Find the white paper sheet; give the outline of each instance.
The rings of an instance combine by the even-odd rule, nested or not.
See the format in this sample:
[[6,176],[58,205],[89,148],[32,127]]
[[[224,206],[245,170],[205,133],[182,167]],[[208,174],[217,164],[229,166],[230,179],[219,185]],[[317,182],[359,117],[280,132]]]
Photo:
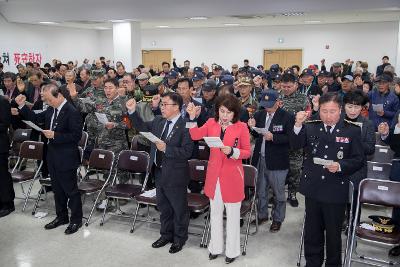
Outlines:
[[37,131],[43,132],[42,131],[44,130],[42,129],[38,126],[30,121],[22,120],[22,121],[33,129]]
[[102,113],[95,112],[95,114],[97,118],[100,123],[105,124],[109,122],[107,117],[106,114]]
[[146,191],[141,194],[141,196],[151,198],[156,197],[156,190],[154,187],[154,189]]
[[251,128],[259,134],[265,135],[268,131],[266,128],[263,128],[253,127]]
[[158,142],[162,142],[163,141],[150,132],[140,132],[140,134],[141,134],[150,141],[154,143]]
[[313,160],[314,164],[321,165],[325,166],[330,165],[335,161],[331,160],[328,160],[320,158],[314,157]]
[[373,111],[377,112],[382,111],[383,111],[383,104],[372,104]]
[[214,148],[219,148],[224,147],[224,145],[222,141],[219,137],[205,137],[203,138],[205,142],[206,142],[209,147]]

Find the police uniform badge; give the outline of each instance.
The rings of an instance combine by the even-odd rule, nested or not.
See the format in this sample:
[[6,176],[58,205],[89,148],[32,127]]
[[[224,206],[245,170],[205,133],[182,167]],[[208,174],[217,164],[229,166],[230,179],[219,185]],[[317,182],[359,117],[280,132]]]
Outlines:
[[337,157],[339,160],[343,159],[344,153],[343,155],[343,151],[338,151],[337,153]]

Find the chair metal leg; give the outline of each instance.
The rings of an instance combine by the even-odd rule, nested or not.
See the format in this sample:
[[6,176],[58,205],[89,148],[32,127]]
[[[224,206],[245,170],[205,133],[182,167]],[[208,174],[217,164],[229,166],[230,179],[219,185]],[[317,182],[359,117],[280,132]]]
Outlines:
[[103,226],[104,222],[104,220],[107,209],[109,201],[109,198],[106,198],[106,203],[105,208],[103,212],[102,217],[100,224],[100,226]]
[[99,198],[100,198],[100,196],[102,192],[102,189],[98,194],[95,200],[90,213],[87,220],[85,224],[86,228],[88,226],[93,213]]
[[305,224],[306,214],[304,214],[303,223],[302,229],[300,242],[299,246],[299,250],[298,257],[297,266],[300,266],[301,265],[301,261],[303,249],[304,240]]
[[205,248],[209,247],[208,246],[210,233],[211,223],[209,223],[206,231],[206,237],[204,242],[205,242],[203,246]]
[[[243,248],[242,255],[245,256],[246,254],[247,245],[249,233],[250,227],[251,218],[253,213],[254,205],[252,205],[251,208],[250,213],[249,211],[248,219],[247,223],[246,232]],[[257,222],[256,223],[257,225]]]
[[132,224],[132,226],[130,232],[131,233],[135,232],[134,231],[136,221],[140,205],[138,202],[137,205],[135,212],[134,217]]
[[40,191],[39,189],[38,195],[36,199],[32,213],[32,215],[35,215],[38,205],[40,199],[42,194],[42,190],[44,190],[44,186],[41,186]]
[[24,205],[22,211],[23,212],[24,212],[29,198],[33,185],[36,179],[36,175],[32,180],[32,182],[31,182],[27,193],[25,198]]
[[204,247],[205,243],[206,230],[208,227],[208,225],[210,221],[210,210],[209,210],[206,216],[205,220],[205,224],[203,229],[201,243],[200,242],[200,247]]

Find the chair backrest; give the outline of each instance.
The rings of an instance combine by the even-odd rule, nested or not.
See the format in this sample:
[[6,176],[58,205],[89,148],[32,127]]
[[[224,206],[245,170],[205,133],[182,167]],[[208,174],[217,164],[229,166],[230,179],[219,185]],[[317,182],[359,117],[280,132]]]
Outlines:
[[138,135],[136,135],[132,138],[131,143],[130,150],[138,151],[139,150],[138,143],[138,139],[141,137]]
[[80,157],[80,162],[82,163],[84,151],[82,147],[78,146],[79,153]]
[[384,180],[388,180],[390,176],[391,166],[391,164],[389,163],[383,163],[367,161],[367,178],[379,179]]
[[143,151],[124,150],[119,153],[117,166],[118,170],[125,171],[132,173],[146,173],[149,169],[150,157],[148,153]]
[[191,159],[188,161],[189,165],[189,172],[190,180],[201,182],[203,182],[205,181],[208,163],[208,161],[207,160]]
[[400,207],[400,183],[398,182],[384,180],[374,179],[370,179],[368,178],[361,181],[359,188],[359,202],[364,203],[384,206],[391,207]]
[[86,147],[88,139],[88,133],[84,131],[82,131],[82,135],[80,140],[78,144],[78,146],[82,148],[84,151],[86,148]]
[[199,141],[198,146],[198,159],[203,160],[209,160],[210,153],[210,149],[208,145],[203,141]]
[[247,187],[254,188],[256,187],[258,171],[254,166],[250,165],[243,165],[244,173],[244,185]]
[[93,149],[90,155],[88,165],[89,169],[106,170],[112,171],[111,170],[113,165],[114,159],[114,153],[111,151],[100,149]]
[[17,143],[21,143],[25,141],[29,141],[31,136],[32,130],[33,129],[16,129],[13,134],[13,136],[12,141]]
[[41,161],[43,158],[43,146],[44,146],[43,142],[33,141],[25,141],[21,144],[20,148],[19,157],[22,158],[26,159],[39,160]]
[[374,154],[369,157],[368,160],[373,162],[386,163],[391,163],[392,160],[394,155],[393,149],[392,151],[389,146],[375,145],[375,150]]

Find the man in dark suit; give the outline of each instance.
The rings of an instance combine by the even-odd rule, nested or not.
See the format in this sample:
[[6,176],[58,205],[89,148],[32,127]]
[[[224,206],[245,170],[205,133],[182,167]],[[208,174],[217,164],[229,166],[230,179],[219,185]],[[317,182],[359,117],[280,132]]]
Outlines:
[[8,157],[10,145],[9,142],[8,130],[11,123],[11,108],[10,104],[4,96],[0,96],[0,218],[8,215],[15,210],[14,204],[14,200],[15,194],[14,192],[12,179],[8,169]]
[[[19,112],[22,117],[35,123],[44,123],[46,129],[42,132],[48,140],[47,161],[53,189],[57,216],[54,220],[45,226],[45,229],[53,229],[61,225],[69,224],[64,234],[74,234],[82,225],[82,206],[81,199],[77,184],[77,169],[80,162],[80,156],[78,148],[78,144],[82,134],[82,124],[80,114],[71,103],[66,101],[69,97],[69,93],[67,89],[61,90],[56,84],[49,84],[42,87],[41,95],[43,100],[50,106],[46,111],[36,114],[27,108],[25,104],[26,97],[22,95],[18,96],[15,100],[19,107]],[[68,206],[71,210],[71,216],[70,221],[68,214]]]
[[[289,134],[292,130],[294,121],[294,117],[286,111],[280,108],[278,99],[280,94],[275,90],[267,90],[261,94],[259,106],[265,109],[256,112],[253,119],[248,120],[248,125],[253,129],[251,132],[256,139],[252,160],[252,165],[258,168],[259,176],[257,180],[258,208],[258,223],[261,224],[268,220],[268,195],[269,187],[271,187],[275,196],[275,205],[271,212],[273,221],[270,227],[270,232],[278,232],[280,229],[285,217],[286,207],[285,182],[289,167]],[[258,132],[252,127],[257,127]],[[263,132],[259,131],[263,128]]]
[[324,259],[324,247],[326,239],[326,257],[325,266],[342,266],[341,253],[341,230],[349,194],[349,176],[362,167],[364,156],[364,151],[361,143],[360,128],[352,122],[344,120],[341,116],[341,99],[337,94],[329,92],[319,97],[320,120],[315,120],[305,123],[308,116],[307,112],[301,111],[296,114],[296,121],[293,130],[290,134],[291,144],[294,149],[304,148],[304,160],[300,183],[300,191],[305,197],[305,212],[306,210],[304,245],[306,266],[322,266]]
[[135,128],[140,131],[151,132],[163,141],[151,144],[150,161],[153,166],[154,163],[157,206],[160,211],[161,230],[160,231],[161,237],[151,245],[154,248],[162,247],[172,242],[169,252],[174,253],[179,252],[184,245],[188,237],[189,213],[187,195],[187,188],[189,181],[188,159],[192,156],[193,144],[186,126],[186,120],[181,117],[181,111],[183,103],[182,97],[176,93],[168,93],[162,96],[161,105],[161,110],[162,116],[156,116],[154,120],[149,122],[144,122],[136,112],[136,100],[130,99],[126,104],[130,118]]

